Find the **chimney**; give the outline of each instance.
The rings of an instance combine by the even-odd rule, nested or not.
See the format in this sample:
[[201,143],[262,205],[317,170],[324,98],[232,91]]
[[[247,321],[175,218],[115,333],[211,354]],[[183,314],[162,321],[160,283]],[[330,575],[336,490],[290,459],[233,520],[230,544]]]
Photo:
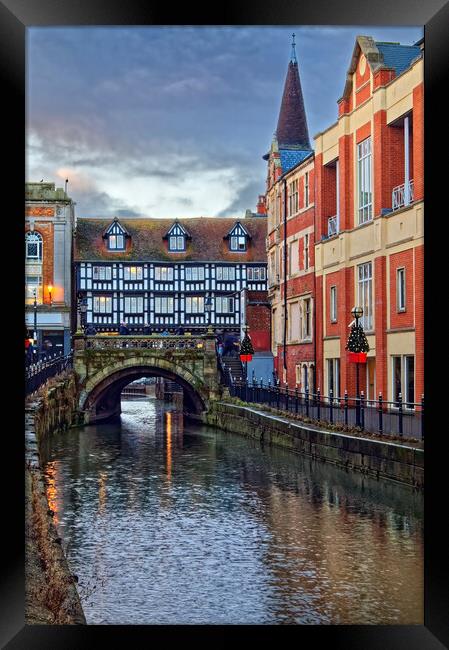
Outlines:
[[266,204],[266,200],[265,195],[259,195],[258,200],[257,206],[256,210],[257,214],[265,214],[267,213]]

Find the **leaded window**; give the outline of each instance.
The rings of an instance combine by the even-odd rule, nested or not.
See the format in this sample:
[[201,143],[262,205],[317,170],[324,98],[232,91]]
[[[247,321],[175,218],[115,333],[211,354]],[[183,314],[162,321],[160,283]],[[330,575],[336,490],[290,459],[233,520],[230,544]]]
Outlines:
[[25,254],[26,260],[37,262],[42,262],[42,252],[43,242],[42,237],[39,233],[35,232],[28,232],[25,236]]

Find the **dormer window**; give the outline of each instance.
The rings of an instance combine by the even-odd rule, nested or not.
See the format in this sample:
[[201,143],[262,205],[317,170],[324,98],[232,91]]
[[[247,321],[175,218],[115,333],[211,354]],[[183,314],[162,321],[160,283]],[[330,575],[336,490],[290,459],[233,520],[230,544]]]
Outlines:
[[247,250],[247,243],[250,236],[243,226],[238,221],[232,230],[228,234],[224,239],[229,238],[229,249],[232,251],[238,251],[243,252]]
[[109,227],[106,231],[103,236],[106,239],[107,243],[106,243],[108,250],[115,251],[121,251],[125,250],[126,236],[129,236],[126,230],[118,221],[118,219],[114,219],[114,221]]
[[187,232],[181,225],[179,222],[175,222],[169,230],[164,237],[164,239],[168,239],[168,250],[175,252],[182,252],[186,250],[186,240],[191,237]]

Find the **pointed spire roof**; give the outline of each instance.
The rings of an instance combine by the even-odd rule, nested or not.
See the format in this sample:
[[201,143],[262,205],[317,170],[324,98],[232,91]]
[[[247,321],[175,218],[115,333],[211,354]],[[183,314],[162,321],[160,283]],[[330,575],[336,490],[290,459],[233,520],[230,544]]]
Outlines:
[[295,41],[295,36],[293,33],[292,38],[292,50],[285,83],[276,133],[278,142],[280,148],[311,149],[310,144],[306,117],[296,56]]

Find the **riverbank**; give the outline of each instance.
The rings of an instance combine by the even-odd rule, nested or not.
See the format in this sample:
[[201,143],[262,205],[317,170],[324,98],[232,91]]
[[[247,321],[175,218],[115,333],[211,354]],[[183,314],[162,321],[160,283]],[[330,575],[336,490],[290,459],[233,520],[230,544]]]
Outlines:
[[270,414],[260,409],[224,402],[215,402],[204,416],[203,422],[228,432],[236,433],[258,439],[261,443],[286,448],[298,453],[307,455],[324,462],[330,462],[349,470],[358,471],[377,478],[385,478],[410,485],[420,490],[424,489],[424,451],[417,446],[383,441],[342,432],[328,431],[322,428],[298,422],[286,417]]
[[25,482],[25,624],[85,624],[86,622],[76,585],[77,577],[72,575],[53,521],[54,514],[48,503],[45,483],[40,461],[40,449],[42,442],[55,433],[70,426],[74,411],[71,398],[74,388],[73,376],[69,376],[55,380],[47,389],[27,400],[25,411],[25,451],[26,457]]

